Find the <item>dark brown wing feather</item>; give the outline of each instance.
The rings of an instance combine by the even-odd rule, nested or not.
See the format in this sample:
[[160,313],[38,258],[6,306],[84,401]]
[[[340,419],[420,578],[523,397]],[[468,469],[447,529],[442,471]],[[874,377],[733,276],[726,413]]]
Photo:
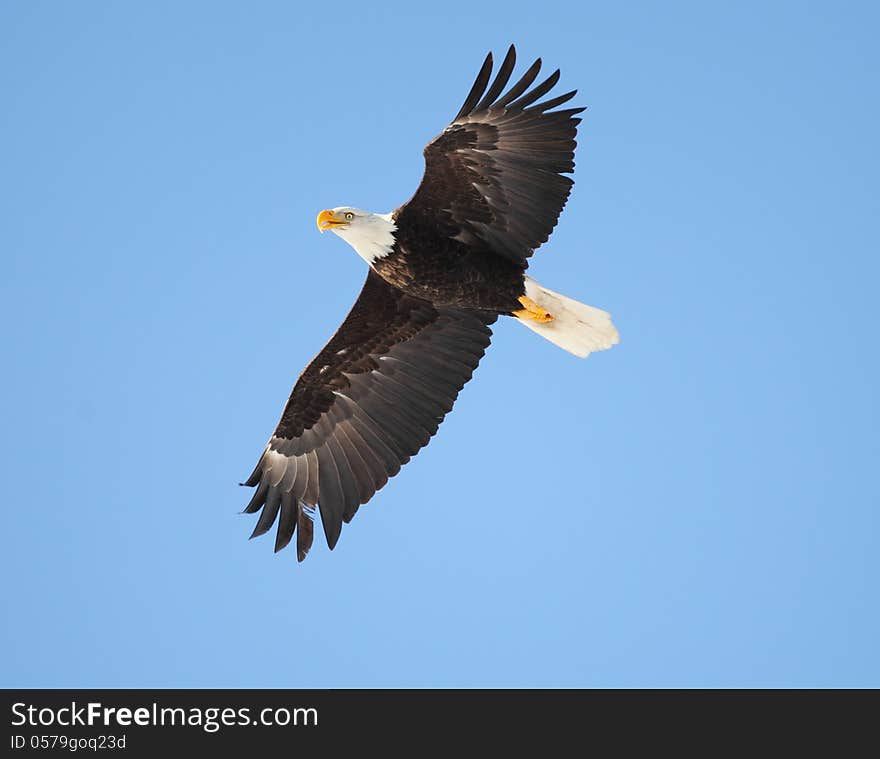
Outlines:
[[343,522],[349,522],[361,504],[366,503],[433,435],[478,364],[491,339],[490,325],[496,316],[478,312],[440,308],[396,290],[371,270],[356,302],[339,330],[299,377],[279,423],[247,485],[257,488],[244,512],[253,513],[263,508],[252,536],[264,534],[279,520],[275,551],[285,547],[297,531],[297,557],[302,562],[311,545],[313,510],[318,505],[328,544],[332,550],[338,540]]
[[413,198],[396,212],[399,227],[436,230],[437,234],[488,249],[523,265],[538,246],[547,241],[568,198],[573,181],[563,174],[573,172],[576,129],[582,108],[550,111],[575,96],[575,90],[536,104],[559,81],[559,70],[530,90],[542,64],[539,58],[503,96],[515,64],[515,47],[511,46],[491,87],[492,54],[487,57],[465,102],[451,124],[424,149],[427,170]]

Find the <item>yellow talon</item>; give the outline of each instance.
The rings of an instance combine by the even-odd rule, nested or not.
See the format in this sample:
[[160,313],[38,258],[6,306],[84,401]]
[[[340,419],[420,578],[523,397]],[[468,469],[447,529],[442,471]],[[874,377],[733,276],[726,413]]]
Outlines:
[[547,323],[553,321],[554,317],[550,313],[526,296],[521,296],[517,299],[525,308],[511,312],[519,319],[534,321],[540,323]]

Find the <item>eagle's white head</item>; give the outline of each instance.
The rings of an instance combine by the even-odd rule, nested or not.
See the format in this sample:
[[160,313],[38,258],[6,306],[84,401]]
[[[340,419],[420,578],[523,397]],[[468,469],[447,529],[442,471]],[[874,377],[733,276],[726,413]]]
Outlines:
[[395,242],[394,234],[396,227],[392,220],[392,214],[376,214],[351,207],[339,207],[321,211],[317,218],[317,225],[320,231],[330,230],[350,244],[362,258],[370,265],[377,259],[384,257],[391,253]]

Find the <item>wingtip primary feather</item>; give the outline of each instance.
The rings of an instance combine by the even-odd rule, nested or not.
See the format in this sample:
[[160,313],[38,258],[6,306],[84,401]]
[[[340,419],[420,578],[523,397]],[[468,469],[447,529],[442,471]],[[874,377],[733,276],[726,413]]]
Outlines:
[[515,101],[509,104],[507,108],[514,109],[524,109],[549,92],[558,82],[562,72],[558,68],[542,82]]
[[457,115],[452,119],[454,121],[470,113],[485,91],[491,77],[493,66],[493,56],[491,50],[487,55],[470,91]]
[[493,105],[497,108],[504,108],[508,107],[510,103],[524,93],[533,82],[540,71],[542,64],[542,59],[538,58],[516,83],[512,86],[510,90]]
[[577,95],[577,90],[575,89],[543,102],[537,103],[525,109],[526,111],[544,113],[551,110],[551,109],[567,102]]
[[241,486],[245,486],[252,487],[258,484],[262,476],[263,457],[261,457],[251,474],[245,481],[238,484]]
[[479,103],[471,109],[471,112],[479,112],[492,106],[494,101],[500,96],[504,88],[507,84],[515,66],[516,61],[515,46],[511,45],[499,68],[493,83],[485,93]]
[[281,509],[274,548],[274,552],[277,553],[287,546],[291,541],[296,529],[298,512],[300,507],[298,502],[289,492],[282,495]]
[[302,562],[306,557],[312,545],[314,528],[314,511],[306,503],[301,503],[297,517],[297,558],[298,562]]
[[252,514],[259,510],[264,503],[268,494],[268,482],[264,480],[260,482],[260,483],[246,507],[241,513]]

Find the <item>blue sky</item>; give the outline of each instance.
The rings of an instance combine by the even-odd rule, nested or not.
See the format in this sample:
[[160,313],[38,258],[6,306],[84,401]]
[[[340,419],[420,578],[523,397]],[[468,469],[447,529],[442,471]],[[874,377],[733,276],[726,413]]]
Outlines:
[[[3,603],[3,686],[551,686],[880,686],[878,583],[878,278],[878,11],[869,3],[461,3],[431,4],[167,3],[4,3],[0,10],[2,333]],[[541,55],[588,108],[580,131],[574,192],[550,243],[533,260],[532,274],[549,286],[613,312],[623,343],[581,362],[507,320],[497,326],[492,349],[431,444],[359,513],[332,554],[321,539],[301,566],[290,549],[273,556],[271,537],[247,542],[255,519],[238,514],[249,494],[236,484],[250,473],[299,372],[337,327],[361,287],[365,264],[341,241],[314,229],[317,210],[343,204],[387,212],[408,198],[422,175],[421,149],[457,111],[487,50],[517,43],[522,66]]]

